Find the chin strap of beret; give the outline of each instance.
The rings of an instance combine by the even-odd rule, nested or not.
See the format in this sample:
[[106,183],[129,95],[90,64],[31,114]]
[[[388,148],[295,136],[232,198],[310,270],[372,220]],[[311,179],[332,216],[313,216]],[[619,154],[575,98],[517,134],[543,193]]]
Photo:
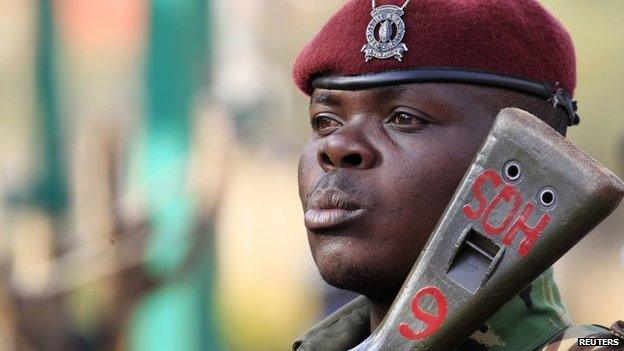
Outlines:
[[313,88],[341,90],[358,90],[386,86],[404,84],[434,82],[461,83],[480,85],[508,89],[543,98],[553,103],[553,106],[563,108],[568,116],[568,126],[579,124],[580,119],[577,113],[577,102],[563,89],[554,87],[552,84],[534,81],[486,72],[447,68],[419,68],[419,69],[387,71],[353,76],[329,75],[323,75],[315,78],[310,82]]
[[558,89],[555,93],[550,99],[554,106],[563,108],[566,112],[568,117],[568,126],[576,125],[580,123],[580,119],[577,110],[577,101],[573,100],[571,96],[563,89]]

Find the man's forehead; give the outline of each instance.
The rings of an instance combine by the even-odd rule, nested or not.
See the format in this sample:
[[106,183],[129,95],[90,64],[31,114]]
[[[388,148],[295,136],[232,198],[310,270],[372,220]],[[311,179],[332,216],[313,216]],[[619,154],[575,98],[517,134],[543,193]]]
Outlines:
[[415,94],[432,95],[432,86],[428,87],[422,84],[405,84],[401,85],[393,85],[357,90],[345,90],[329,89],[315,88],[310,98],[310,103],[318,103],[328,105],[339,104],[340,100],[348,96],[359,95],[366,95],[367,98],[375,100],[386,100],[390,97],[393,97],[410,94]]
[[346,99],[357,96],[365,96],[367,101],[381,102],[390,100],[392,98],[402,98],[425,99],[433,101],[447,101],[469,100],[475,98],[480,100],[484,97],[494,98],[505,93],[499,89],[468,84],[446,83],[415,83],[411,84],[392,85],[358,90],[344,90],[315,88],[310,98],[310,104],[319,104],[327,106],[335,106],[339,105]]

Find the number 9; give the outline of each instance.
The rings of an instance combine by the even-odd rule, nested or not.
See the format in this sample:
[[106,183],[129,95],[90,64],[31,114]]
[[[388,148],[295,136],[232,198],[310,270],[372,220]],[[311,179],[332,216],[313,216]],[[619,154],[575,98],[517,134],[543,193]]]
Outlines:
[[[419,290],[413,297],[411,305],[412,312],[417,319],[426,323],[428,325],[422,330],[417,332],[412,329],[407,323],[403,322],[399,325],[399,331],[402,336],[408,339],[415,340],[423,339],[437,330],[445,318],[447,311],[447,302],[445,297],[441,290],[434,286],[428,286]],[[425,295],[430,295],[434,298],[435,304],[437,307],[437,314],[433,314],[422,310],[419,304],[420,300]]]

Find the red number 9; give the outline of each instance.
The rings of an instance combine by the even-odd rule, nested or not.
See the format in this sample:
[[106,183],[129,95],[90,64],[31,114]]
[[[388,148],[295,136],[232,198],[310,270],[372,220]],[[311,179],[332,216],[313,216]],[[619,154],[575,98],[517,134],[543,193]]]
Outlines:
[[[447,302],[445,297],[441,290],[434,286],[430,286],[420,289],[414,296],[411,305],[412,312],[417,319],[426,323],[427,325],[423,330],[415,332],[408,324],[404,322],[399,325],[399,331],[402,336],[408,339],[416,340],[424,338],[437,330],[445,318],[447,311]],[[422,310],[419,305],[419,302],[424,295],[431,295],[434,299],[437,309],[437,314],[433,314]]]

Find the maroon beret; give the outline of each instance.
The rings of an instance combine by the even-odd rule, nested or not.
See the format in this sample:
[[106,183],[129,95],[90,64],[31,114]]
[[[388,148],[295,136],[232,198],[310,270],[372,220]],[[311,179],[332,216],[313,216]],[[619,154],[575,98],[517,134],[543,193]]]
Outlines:
[[[546,87],[549,93],[535,93],[545,97],[561,90],[569,97],[573,93],[576,83],[576,73],[574,49],[568,31],[535,0],[410,0],[398,17],[378,12],[383,5],[395,5],[394,11],[404,5],[405,0],[377,0],[374,15],[371,0],[350,0],[328,21],[317,35],[302,50],[294,63],[293,78],[297,87],[309,96],[316,87],[342,88],[365,88],[375,84],[382,85],[429,81],[463,82],[505,87],[531,93],[530,84]],[[367,46],[378,53],[366,56]],[[388,58],[377,58],[386,54]]]

